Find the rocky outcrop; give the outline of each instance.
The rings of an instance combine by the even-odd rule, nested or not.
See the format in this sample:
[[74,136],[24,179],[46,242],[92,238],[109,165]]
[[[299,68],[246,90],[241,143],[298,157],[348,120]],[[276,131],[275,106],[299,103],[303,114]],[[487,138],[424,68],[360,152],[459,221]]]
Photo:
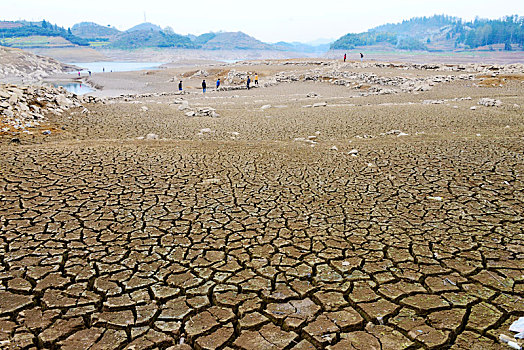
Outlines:
[[52,114],[59,115],[72,108],[77,107],[82,107],[81,101],[75,94],[69,93],[62,88],[55,88],[39,86],[30,86],[0,85],[0,133],[18,133],[23,132],[30,133],[32,128],[38,127],[42,123],[47,120],[48,115]]
[[[269,86],[281,83],[304,81],[321,82],[348,87],[359,90],[361,96],[394,94],[399,93],[417,93],[431,90],[435,85],[461,80],[471,81],[476,79],[479,74],[487,75],[495,77],[504,74],[524,74],[524,65],[519,63],[506,65],[472,64],[422,64],[408,63],[354,62],[342,63],[334,61],[275,61],[265,60],[263,61],[250,61],[238,62],[237,65],[249,66],[254,65],[312,67],[307,70],[302,69],[295,71],[287,69],[274,75],[263,86]],[[362,69],[385,69],[408,70],[423,70],[433,72],[426,76],[411,77],[404,74],[381,76],[372,72],[356,71]],[[247,73],[231,70],[225,82],[236,83],[243,80]]]
[[56,60],[48,57],[36,55],[19,49],[9,48],[0,46],[0,81],[9,82],[22,82],[26,83],[40,81],[53,74],[62,73],[69,71],[76,70],[75,66],[63,64]]
[[430,90],[435,85],[445,82],[451,82],[457,80],[475,80],[475,74],[469,74],[439,75],[424,77],[390,76],[380,76],[374,73],[368,72],[355,72],[343,70],[338,67],[335,69],[324,70],[320,69],[312,69],[304,72],[296,73],[292,71],[285,71],[277,73],[274,78],[275,83],[285,83],[303,81],[324,82],[352,88],[359,90],[363,90],[361,96],[392,94],[402,92],[421,92]]
[[208,107],[199,107],[193,108],[189,106],[189,101],[181,99],[176,99],[172,104],[179,105],[178,109],[181,111],[184,111],[187,117],[209,117],[216,118],[221,117],[214,108]]
[[488,98],[481,98],[478,102],[478,104],[487,107],[498,107],[502,105],[502,101],[494,99]]

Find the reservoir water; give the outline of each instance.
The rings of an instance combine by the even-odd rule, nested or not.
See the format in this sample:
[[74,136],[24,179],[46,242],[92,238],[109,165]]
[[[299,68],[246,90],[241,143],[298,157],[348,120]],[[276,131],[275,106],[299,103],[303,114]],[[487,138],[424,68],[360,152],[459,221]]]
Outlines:
[[85,84],[74,82],[57,82],[53,83],[54,88],[55,87],[60,87],[60,86],[64,88],[69,92],[73,93],[77,95],[82,95],[91,92],[95,90],[89,86]]
[[[90,70],[93,73],[102,73],[121,72],[145,70],[157,70],[164,62],[129,62],[107,61],[101,61],[99,62],[80,62],[82,63],[75,62],[67,63],[69,64],[77,66],[84,69],[81,73],[82,76],[86,76]],[[77,82],[56,82],[52,84],[56,87],[61,86],[68,91],[80,95],[81,95],[95,91],[88,85]],[[71,74],[78,74],[74,70]]]
[[[74,62],[68,63],[79,67],[84,68],[84,75],[87,71],[91,71],[93,73],[101,73],[105,71],[106,73],[113,72],[137,71],[140,70],[153,70],[158,69],[164,62],[128,62],[106,61],[99,62],[88,62],[76,63]],[[77,72],[72,72],[75,74]]]

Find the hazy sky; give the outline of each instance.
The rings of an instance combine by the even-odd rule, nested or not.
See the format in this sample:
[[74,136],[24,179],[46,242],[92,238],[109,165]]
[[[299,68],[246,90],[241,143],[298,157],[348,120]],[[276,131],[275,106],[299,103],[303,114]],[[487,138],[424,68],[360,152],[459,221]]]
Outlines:
[[59,0],[0,0],[0,20],[15,20],[19,19],[36,20],[44,19],[66,27],[82,21],[90,21],[105,25],[111,25],[124,30],[144,21],[144,11],[148,20],[163,27],[170,26],[179,34],[200,34],[211,31],[242,31],[265,42],[286,41],[300,41],[305,42],[321,38],[337,38],[349,32],[361,32],[381,24],[396,22],[416,16],[429,16],[435,14],[447,14],[470,20],[478,16],[484,18],[497,18],[512,14],[524,15],[524,0],[381,0],[252,0],[89,0],[85,1]]

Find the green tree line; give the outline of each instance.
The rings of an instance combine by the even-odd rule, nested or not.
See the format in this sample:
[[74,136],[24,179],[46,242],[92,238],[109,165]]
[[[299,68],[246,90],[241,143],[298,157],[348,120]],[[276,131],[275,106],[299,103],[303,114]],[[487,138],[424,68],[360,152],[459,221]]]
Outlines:
[[[33,24],[25,25],[21,27],[13,28],[0,28],[0,37],[4,38],[25,37],[38,35],[39,36],[62,37],[67,40],[74,44],[82,46],[88,46],[89,42],[72,34],[70,29],[66,29],[55,24],[52,24],[45,20],[43,20],[39,25]],[[1,44],[6,45],[5,42]]]
[[353,34],[347,34],[336,41],[332,44],[331,49],[350,49],[356,46],[365,46],[388,43],[394,45],[398,48],[412,50],[427,50],[426,44],[432,42],[425,37],[427,33],[443,31],[445,40],[454,40],[455,47],[462,46],[472,49],[484,46],[499,44],[504,44],[506,50],[511,50],[514,44],[524,49],[524,18],[517,15],[507,16],[503,18],[493,20],[477,18],[473,21],[465,22],[458,18],[444,15],[434,15],[436,16],[414,18],[395,24],[386,24],[375,28],[363,33]]

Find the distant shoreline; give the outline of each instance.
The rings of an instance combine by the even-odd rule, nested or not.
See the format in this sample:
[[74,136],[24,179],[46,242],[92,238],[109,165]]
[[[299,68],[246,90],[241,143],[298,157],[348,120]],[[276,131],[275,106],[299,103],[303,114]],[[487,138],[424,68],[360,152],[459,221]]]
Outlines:
[[153,49],[115,50],[101,49],[97,50],[82,48],[47,49],[27,50],[36,54],[52,57],[64,63],[73,62],[78,64],[103,61],[112,62],[154,63],[163,62],[166,66],[174,62],[178,65],[192,65],[196,62],[205,64],[213,63],[268,59],[305,59],[309,58],[336,59],[341,59],[346,52],[348,60],[360,60],[360,51],[364,54],[364,61],[392,61],[416,63],[448,63],[452,64],[479,63],[501,64],[524,63],[524,52],[520,51],[441,51],[437,52],[419,51],[388,50],[378,47],[360,47],[350,50],[332,50],[320,55],[308,55],[301,53],[292,52],[253,50],[204,50],[182,49]]

